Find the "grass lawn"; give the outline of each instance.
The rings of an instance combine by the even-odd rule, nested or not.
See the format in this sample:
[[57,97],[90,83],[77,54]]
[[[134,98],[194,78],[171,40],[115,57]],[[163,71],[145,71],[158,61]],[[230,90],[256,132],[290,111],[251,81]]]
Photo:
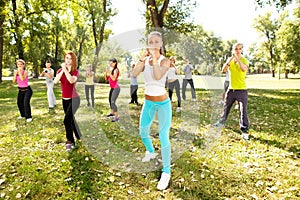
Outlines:
[[[82,82],[77,85],[81,96],[81,105],[76,115],[83,135],[82,141],[77,142],[75,149],[70,152],[65,152],[65,134],[60,89],[57,84],[55,88],[58,104],[54,110],[49,110],[46,95],[46,88],[44,80],[29,80],[34,92],[31,102],[33,121],[27,124],[24,119],[16,119],[19,115],[16,102],[17,88],[10,80],[0,84],[0,100],[2,120],[0,122],[0,199],[275,199],[300,199],[300,89],[292,89],[291,84],[300,86],[300,79],[284,80],[279,84],[273,79],[267,80],[257,77],[250,82],[248,112],[250,124],[251,141],[247,142],[241,139],[238,122],[239,112],[232,109],[225,128],[219,129],[209,126],[220,116],[222,109],[217,103],[220,97],[220,91],[197,89],[197,102],[184,101],[182,113],[175,113],[176,102],[173,102],[173,117],[170,135],[172,146],[172,173],[170,187],[164,191],[157,191],[156,186],[160,176],[161,162],[159,158],[149,163],[139,162],[145,150],[138,134],[138,124],[141,107],[129,104],[129,90],[124,83],[118,102],[121,122],[113,123],[105,117],[109,112],[107,96],[109,91],[108,85],[96,85],[96,106],[94,110],[87,108]],[[157,131],[156,119],[151,130],[155,148],[159,151],[160,147]],[[259,79],[264,87],[276,85],[276,89],[254,89]],[[139,88],[139,97],[141,104],[143,89]],[[279,90],[277,84],[284,88]]]

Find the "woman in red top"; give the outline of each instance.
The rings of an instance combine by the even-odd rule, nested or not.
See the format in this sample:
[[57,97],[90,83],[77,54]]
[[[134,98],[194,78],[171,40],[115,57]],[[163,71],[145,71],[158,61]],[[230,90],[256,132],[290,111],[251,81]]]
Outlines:
[[111,72],[108,68],[106,71],[106,75],[110,85],[111,91],[110,89],[109,97],[109,101],[111,110],[110,114],[107,115],[107,117],[115,117],[110,121],[113,122],[117,122],[119,119],[118,113],[118,109],[116,103],[116,101],[118,97],[120,92],[120,88],[118,82],[118,78],[120,74],[118,67],[118,63],[116,59],[114,58],[113,58],[109,60],[110,62],[110,67],[112,68]]
[[68,151],[75,147],[75,142],[73,134],[73,131],[77,139],[80,139],[81,135],[79,128],[74,116],[80,104],[80,97],[75,87],[79,76],[79,72],[77,69],[77,59],[76,54],[70,51],[65,54],[64,58],[65,62],[61,64],[61,68],[57,72],[57,74],[54,80],[54,83],[58,83],[59,80],[61,84],[62,94],[62,102],[65,115],[64,120],[64,124],[66,132],[66,136],[67,140],[66,145],[66,150]]

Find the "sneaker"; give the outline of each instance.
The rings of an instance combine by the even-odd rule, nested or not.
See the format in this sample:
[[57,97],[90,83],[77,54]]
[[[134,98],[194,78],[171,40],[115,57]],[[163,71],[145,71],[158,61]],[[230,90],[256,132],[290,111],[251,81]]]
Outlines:
[[157,188],[159,190],[165,190],[168,186],[170,179],[170,174],[168,174],[164,172],[161,174],[161,177],[158,183]]
[[245,140],[249,140],[249,134],[247,132],[243,132],[242,134],[242,138]]
[[113,122],[118,122],[119,120],[119,118],[114,118],[110,121]]
[[222,100],[221,100],[217,103],[220,105],[224,105],[225,102]]
[[234,108],[236,110],[240,109],[239,108],[239,105],[237,103]]
[[16,119],[22,119],[24,117],[20,116]]
[[215,127],[220,128],[224,126],[225,125],[219,122],[216,123],[211,126]]
[[28,122],[28,123],[32,121],[32,118],[28,118],[27,120],[26,118],[26,122]]
[[73,149],[74,148],[74,144],[72,143],[67,143],[66,146],[66,151],[69,151]]
[[106,116],[107,117],[111,117],[115,115],[111,113]]
[[192,101],[195,102],[196,102],[196,98],[193,98]]
[[143,157],[142,162],[148,162],[152,159],[156,159],[154,158],[158,155],[155,153],[151,153],[148,151],[146,151],[144,158]]
[[176,112],[180,112],[181,110],[181,108],[179,107],[177,107]]

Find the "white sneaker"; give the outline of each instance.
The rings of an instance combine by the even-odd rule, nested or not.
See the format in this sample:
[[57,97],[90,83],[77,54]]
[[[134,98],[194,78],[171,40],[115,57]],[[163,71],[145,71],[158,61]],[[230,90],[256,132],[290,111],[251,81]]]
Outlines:
[[249,134],[247,133],[242,133],[242,138],[245,140],[249,140]]
[[148,151],[146,151],[144,158],[143,157],[142,162],[148,162],[152,159],[153,159],[158,155],[155,153],[151,153]]
[[224,105],[225,102],[222,100],[221,100],[217,103],[220,105]]
[[179,107],[177,107],[176,112],[180,112],[181,110],[181,108]]
[[26,122],[28,122],[28,123],[32,121],[32,118],[28,118],[27,120],[26,118]]
[[24,117],[20,116],[16,119],[22,119]]
[[159,190],[165,190],[168,186],[170,179],[170,174],[168,174],[164,172],[161,174],[161,177],[158,183],[157,188]]
[[239,105],[237,103],[234,108],[236,110],[240,109],[239,108]]
[[192,101],[195,102],[196,102],[196,98],[193,98]]

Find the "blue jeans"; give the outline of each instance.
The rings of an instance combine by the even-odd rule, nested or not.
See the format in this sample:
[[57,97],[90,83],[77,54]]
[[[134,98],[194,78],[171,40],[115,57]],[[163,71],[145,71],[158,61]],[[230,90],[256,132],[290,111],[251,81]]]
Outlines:
[[161,145],[162,163],[163,167],[162,171],[166,173],[170,174],[171,152],[171,146],[169,138],[169,134],[171,123],[172,114],[171,103],[169,97],[167,99],[161,102],[156,102],[145,100],[142,110],[140,118],[140,134],[142,141],[145,146],[146,150],[153,154],[154,148],[149,134],[151,125],[155,116],[156,112],[158,113],[159,135]]

